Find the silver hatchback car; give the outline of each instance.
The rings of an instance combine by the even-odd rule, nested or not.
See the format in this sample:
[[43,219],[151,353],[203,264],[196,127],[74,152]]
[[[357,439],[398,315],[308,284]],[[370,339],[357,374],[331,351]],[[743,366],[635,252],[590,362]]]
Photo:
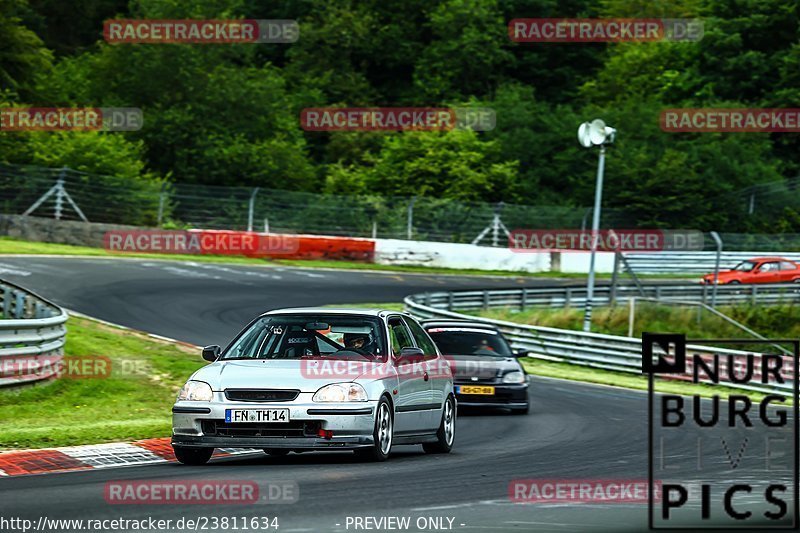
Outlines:
[[312,450],[351,450],[366,458],[379,461],[387,459],[393,445],[421,444],[428,453],[449,453],[455,440],[456,402],[450,365],[418,322],[407,314],[383,310],[303,308],[271,311],[256,318],[223,351],[216,345],[203,348],[203,359],[213,362],[194,373],[183,387],[173,408],[173,428],[172,445],[178,460],[185,464],[205,464],[215,448],[260,448],[273,456]]

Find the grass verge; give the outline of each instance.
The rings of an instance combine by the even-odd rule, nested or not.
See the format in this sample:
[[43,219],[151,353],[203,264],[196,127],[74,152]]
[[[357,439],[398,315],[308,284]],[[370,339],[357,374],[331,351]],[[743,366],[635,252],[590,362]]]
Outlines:
[[111,359],[110,372],[107,376],[88,377],[70,376],[36,386],[0,391],[0,449],[36,448],[131,440],[153,437],[168,437],[171,432],[171,407],[179,389],[192,372],[204,364],[197,351],[185,346],[155,339],[143,334],[111,327],[88,319],[70,317],[65,352],[66,357],[105,356]]

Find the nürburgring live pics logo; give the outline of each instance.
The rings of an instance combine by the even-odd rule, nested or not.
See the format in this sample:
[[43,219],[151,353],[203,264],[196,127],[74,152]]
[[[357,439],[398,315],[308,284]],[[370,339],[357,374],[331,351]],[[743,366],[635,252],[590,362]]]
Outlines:
[[[798,526],[798,383],[796,379],[800,340],[708,339],[687,341],[684,335],[644,333],[642,339],[642,372],[648,374],[648,461],[650,493],[648,515],[650,529],[714,529],[737,530],[794,529]],[[655,392],[656,376],[661,380],[680,380],[713,388],[708,395]],[[653,497],[654,483],[662,487],[658,502]],[[741,350],[751,346],[758,346],[757,353]]]

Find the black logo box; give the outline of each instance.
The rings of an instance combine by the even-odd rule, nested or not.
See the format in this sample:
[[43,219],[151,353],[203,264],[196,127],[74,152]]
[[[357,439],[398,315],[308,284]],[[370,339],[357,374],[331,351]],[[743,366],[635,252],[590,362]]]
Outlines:
[[[800,360],[800,339],[770,339],[766,340],[748,339],[699,339],[687,340],[684,334],[644,332],[642,336],[642,372],[648,375],[648,526],[650,530],[666,531],[709,530],[761,531],[768,530],[798,530],[800,510],[800,485],[798,478],[800,467],[800,451],[798,447],[800,440],[800,378],[798,374],[798,364]],[[684,527],[656,527],[654,523],[654,459],[653,455],[654,429],[653,423],[654,403],[654,382],[656,374],[681,374],[686,372],[687,344],[712,347],[716,345],[733,344],[764,345],[789,344],[792,348],[793,386],[792,390],[793,404],[793,441],[792,445],[794,462],[793,473],[793,519],[791,525],[767,526],[745,526],[739,527],[727,525],[717,526],[706,526],[695,524]],[[656,347],[671,358],[666,358],[656,353]],[[715,386],[727,386],[723,384]]]

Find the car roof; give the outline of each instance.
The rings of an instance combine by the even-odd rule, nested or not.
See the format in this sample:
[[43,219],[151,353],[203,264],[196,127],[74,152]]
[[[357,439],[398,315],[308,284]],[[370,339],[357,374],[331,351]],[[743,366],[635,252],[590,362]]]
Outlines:
[[420,322],[425,329],[437,327],[438,328],[461,328],[465,327],[495,331],[499,331],[499,328],[493,325],[478,321],[465,320],[459,319],[446,320],[438,319],[431,319]]
[[407,314],[402,312],[376,308],[352,308],[312,307],[300,307],[298,308],[287,308],[271,310],[262,314],[261,316],[266,316],[280,314],[342,314],[364,316],[370,316],[383,317],[389,314]]
[[795,262],[793,261],[782,257],[772,256],[764,256],[762,257],[757,257],[747,260],[751,262],[776,261],[786,261]]

